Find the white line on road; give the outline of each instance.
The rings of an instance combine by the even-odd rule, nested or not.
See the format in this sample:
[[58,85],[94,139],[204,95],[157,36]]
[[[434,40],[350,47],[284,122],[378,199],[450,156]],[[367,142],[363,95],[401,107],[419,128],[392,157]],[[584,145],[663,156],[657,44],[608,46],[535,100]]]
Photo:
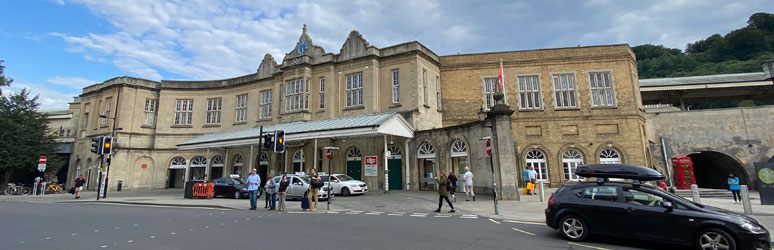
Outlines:
[[366,213],[364,214],[371,215],[380,215],[384,213],[385,212],[368,212],[370,213]]
[[149,237],[151,238],[152,239],[156,238],[157,237],[153,235]]
[[534,236],[536,234],[532,233],[522,230],[516,228],[512,228],[512,230],[520,232],[526,234]]
[[450,215],[435,215],[434,218],[449,218],[452,216]]
[[428,215],[426,214],[412,214],[408,216],[415,217],[425,217]]
[[326,211],[326,213],[333,214],[339,214],[339,212],[335,211]]
[[47,237],[44,239],[49,240],[51,239],[51,237]]
[[402,216],[406,214],[400,214],[390,213],[392,214],[388,214],[386,215],[393,216]]
[[100,232],[100,230],[96,230],[93,232],[97,233],[95,232]]
[[129,240],[126,242],[131,243],[133,242],[133,240]]
[[568,244],[573,245],[589,248],[593,249],[604,250],[613,250],[611,249],[605,248],[593,246],[581,244],[576,243],[572,242],[568,242]]

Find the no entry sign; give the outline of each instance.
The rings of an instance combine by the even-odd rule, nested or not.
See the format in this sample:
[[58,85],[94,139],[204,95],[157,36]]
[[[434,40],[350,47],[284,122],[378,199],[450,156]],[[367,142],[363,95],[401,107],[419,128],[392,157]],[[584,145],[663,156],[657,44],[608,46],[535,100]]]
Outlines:
[[47,158],[45,156],[41,156],[39,159],[39,164],[46,164]]
[[491,156],[492,154],[491,146],[491,142],[492,141],[488,140],[486,142],[486,151],[488,156]]
[[332,151],[331,149],[327,149],[326,153],[326,157],[327,159],[331,159],[332,157],[333,152]]

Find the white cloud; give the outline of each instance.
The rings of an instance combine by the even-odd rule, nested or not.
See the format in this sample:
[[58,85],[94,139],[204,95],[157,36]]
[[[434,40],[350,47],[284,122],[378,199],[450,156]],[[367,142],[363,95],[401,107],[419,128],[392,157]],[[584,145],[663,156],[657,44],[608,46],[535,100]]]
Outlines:
[[86,86],[98,83],[98,81],[88,79],[79,77],[69,77],[59,76],[55,76],[50,78],[46,79],[47,82],[65,86],[75,89],[81,89]]
[[64,0],[44,0],[46,1],[57,5],[64,6],[65,4]]
[[30,92],[29,97],[31,98],[38,96],[39,109],[66,109],[69,103],[73,101],[73,97],[80,95],[77,93],[67,93],[58,91],[44,85],[31,83],[26,83],[14,82],[11,86],[3,90],[3,95],[9,95],[13,93],[18,93],[25,88]]

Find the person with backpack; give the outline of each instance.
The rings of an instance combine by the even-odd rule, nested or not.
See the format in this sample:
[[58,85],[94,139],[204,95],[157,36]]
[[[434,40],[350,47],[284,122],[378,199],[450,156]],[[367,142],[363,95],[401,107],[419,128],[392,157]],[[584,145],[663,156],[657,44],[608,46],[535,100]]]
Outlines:
[[439,176],[440,177],[435,177],[436,180],[438,184],[438,190],[439,196],[438,209],[433,212],[440,212],[443,202],[443,200],[447,200],[446,201],[450,207],[449,213],[454,213],[455,211],[453,206],[449,198],[449,192],[447,188],[448,179],[443,170],[441,170]]
[[311,180],[310,187],[311,185],[311,190],[309,193],[309,199],[310,203],[313,201],[313,205],[310,204],[311,209],[312,212],[315,212],[317,210],[318,202],[318,197],[319,191],[322,186],[324,186],[324,184],[321,179],[318,175],[315,169],[311,169]]
[[458,179],[454,173],[450,173],[448,177],[447,188],[449,191],[449,192],[451,199],[452,202],[456,202],[455,189],[456,191],[457,183]]
[[79,177],[75,180],[74,185],[75,200],[80,198],[80,194],[83,189],[83,185],[84,185],[86,181],[83,177],[83,175],[79,175]]

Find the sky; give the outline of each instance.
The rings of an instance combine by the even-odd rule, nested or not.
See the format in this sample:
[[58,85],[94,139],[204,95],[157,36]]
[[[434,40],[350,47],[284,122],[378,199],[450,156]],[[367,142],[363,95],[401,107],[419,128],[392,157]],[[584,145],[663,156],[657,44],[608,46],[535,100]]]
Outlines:
[[294,48],[305,23],[314,44],[323,47],[326,52],[338,53],[351,30],[358,30],[371,45],[380,48],[411,41],[418,41],[440,55],[627,43],[631,46],[650,44],[683,49],[687,43],[703,39],[713,34],[723,34],[744,26],[750,15],[757,12],[774,12],[774,0],[604,0],[487,1],[429,0],[365,0],[345,1],[323,0],[130,0],[4,0],[0,17],[0,59],[5,61],[5,75],[15,80],[11,87],[4,88],[4,94],[26,88],[39,97],[42,109],[66,109],[73,96],[83,93],[81,88],[120,76],[130,76],[154,80],[208,80],[230,78],[256,72],[265,54],[270,53],[278,63]]

